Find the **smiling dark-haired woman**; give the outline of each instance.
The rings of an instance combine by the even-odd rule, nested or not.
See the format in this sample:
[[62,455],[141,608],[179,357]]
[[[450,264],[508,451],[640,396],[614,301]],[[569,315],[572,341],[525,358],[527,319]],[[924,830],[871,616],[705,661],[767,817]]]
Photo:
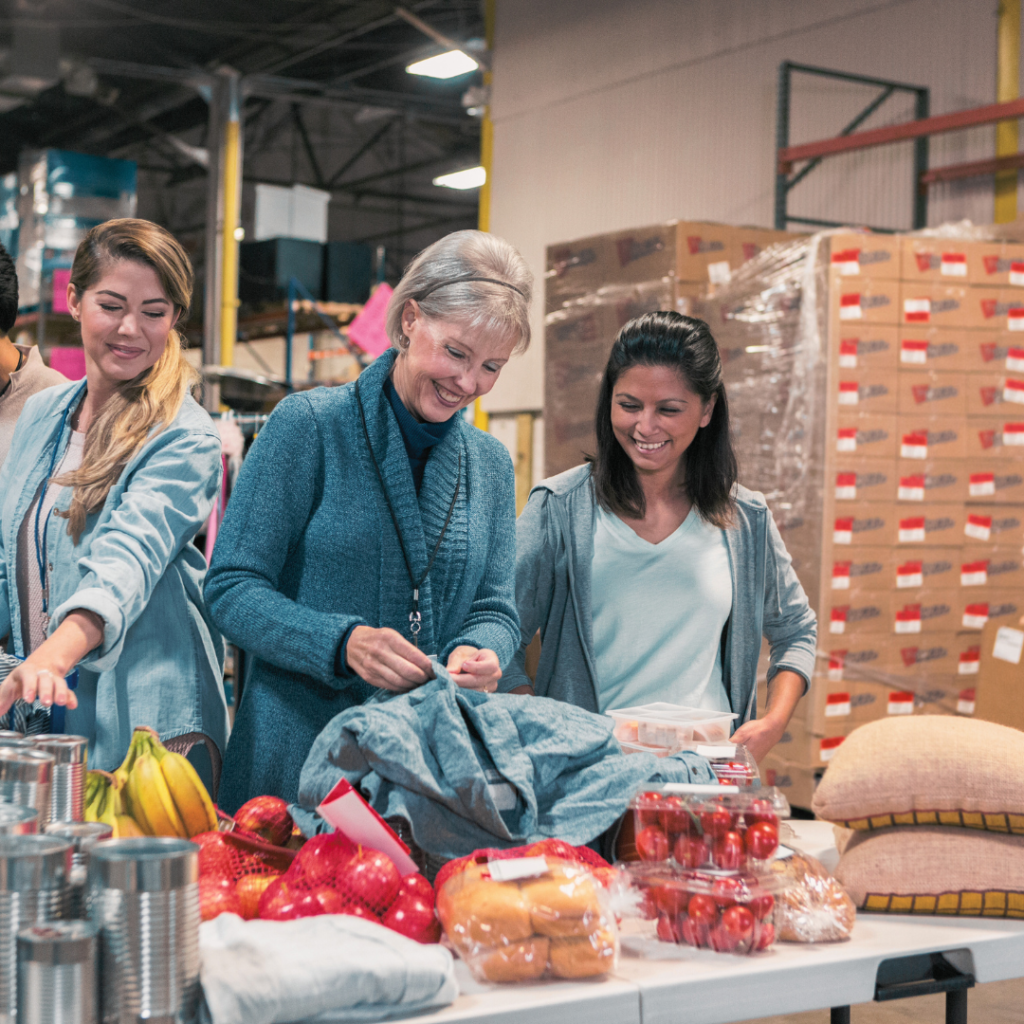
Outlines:
[[[655,312],[624,325],[611,351],[599,396],[596,422],[598,449],[590,462],[537,485],[517,524],[517,601],[522,633],[520,650],[501,682],[499,689],[558,698],[598,712],[658,701],[738,713],[740,725],[733,736],[761,760],[781,736],[813,672],[817,624],[762,495],[736,484],[737,468],[729,433],[728,407],[718,348],[705,322],[672,312]],[[756,670],[763,635],[771,648],[767,712],[756,720]],[[526,647],[539,628],[542,654],[532,687],[523,667]]]

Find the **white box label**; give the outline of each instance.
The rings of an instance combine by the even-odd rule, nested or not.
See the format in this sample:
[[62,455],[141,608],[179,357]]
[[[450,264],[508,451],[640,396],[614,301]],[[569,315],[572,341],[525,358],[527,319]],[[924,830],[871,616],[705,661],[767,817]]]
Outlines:
[[1016,423],[1018,424],[1005,424],[1003,432],[1003,444],[1009,446],[1024,446],[1024,424]]
[[899,529],[899,543],[923,543],[925,540],[925,529],[923,525],[903,526],[901,525]]
[[1024,631],[1010,627],[1000,627],[997,631],[995,643],[993,647],[993,657],[1015,665],[1020,664],[1022,653],[1024,649]]
[[856,405],[859,401],[859,385],[855,382],[839,382],[838,403],[841,405]]
[[927,342],[922,343],[911,341],[904,341],[901,346],[900,359],[901,363],[910,364],[922,365],[927,363]]
[[1011,263],[1009,275],[1009,284],[1017,286],[1024,286],[1024,262],[1019,262],[1015,261]]
[[978,674],[980,667],[980,654],[976,651],[961,653],[958,665],[958,675],[974,675]]
[[961,586],[967,586],[986,585],[988,581],[986,569],[976,569],[961,572]]
[[969,606],[962,616],[962,624],[965,628],[976,629],[983,629],[988,620],[987,608],[984,613]]
[[849,354],[841,352],[838,361],[839,368],[857,368],[857,358],[856,354]]
[[904,313],[908,320],[913,320],[918,322],[930,320],[930,300],[926,298],[919,299],[908,299],[904,300]]
[[1024,372],[1024,349],[1011,347],[1008,350],[1006,358],[1006,369],[1010,371]]
[[914,699],[912,694],[899,693],[889,694],[887,705],[888,714],[893,715],[899,715],[912,714],[914,709]]
[[911,573],[897,573],[897,585],[898,589],[916,588],[923,586],[923,573],[919,571]]
[[841,303],[839,311],[839,319],[845,321],[858,320],[863,318],[863,312],[860,303],[860,294],[849,296],[845,295],[841,297]]
[[922,629],[921,618],[901,619],[897,618],[895,621],[895,634],[913,634],[920,633]]
[[994,474],[972,474],[969,483],[969,493],[971,497],[978,497],[995,495]]
[[960,714],[969,715],[973,715],[975,710],[975,701],[962,698],[958,698],[957,711]]
[[849,693],[838,693],[836,694],[829,694],[826,699],[825,714],[826,717],[845,717],[851,715],[851,705]]
[[1024,381],[1012,380],[1006,380],[1003,390],[1003,400],[1007,402],[1013,402],[1019,404],[1024,404]]
[[837,452],[855,452],[857,448],[856,430],[848,432],[844,431],[840,431],[837,437],[836,448]]
[[845,619],[830,619],[830,633],[836,635],[841,635],[845,633],[845,628],[846,624]]
[[898,496],[899,500],[908,501],[924,501],[925,494],[925,490],[923,486],[915,485],[906,485],[901,483],[898,489]]
[[977,540],[988,541],[991,536],[991,517],[986,517],[973,515],[969,515],[964,528],[965,535]]
[[834,574],[832,578],[832,589],[847,590],[850,588],[850,577],[848,574],[842,575],[836,575]]
[[835,739],[823,739],[820,744],[820,761],[827,762],[831,760],[842,741],[842,737]]
[[836,487],[836,500],[856,500],[856,486],[845,485]]
[[1024,331],[1024,309],[1011,309],[1008,311],[1007,324],[1008,331]]
[[907,435],[902,439],[901,446],[901,457],[911,459],[915,459],[926,460],[928,456],[928,450],[927,441],[915,435]]
[[709,282],[716,285],[723,285],[728,284],[731,278],[731,270],[729,262],[726,260],[708,264],[707,268],[708,272]]
[[957,253],[944,253],[941,258],[940,268],[940,272],[942,276],[967,277],[967,266],[965,254]]

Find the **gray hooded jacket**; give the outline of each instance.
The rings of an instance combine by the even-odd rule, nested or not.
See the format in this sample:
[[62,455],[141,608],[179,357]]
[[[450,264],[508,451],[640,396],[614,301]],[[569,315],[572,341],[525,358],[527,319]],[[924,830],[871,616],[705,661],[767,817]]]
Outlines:
[[[542,647],[534,688],[538,695],[559,699],[596,712],[598,704],[591,612],[591,580],[596,502],[589,466],[583,465],[541,482],[533,491],[517,523],[517,602],[521,626],[521,646],[498,686],[503,692],[530,683],[524,664],[526,648],[539,628]],[[732,570],[733,608],[723,634],[723,681],[732,708],[740,717],[737,725],[756,717],[756,675],[762,635],[770,644],[769,682],[782,668],[812,679],[816,645],[816,620],[763,496],[737,485],[734,489],[735,524],[724,532]]]

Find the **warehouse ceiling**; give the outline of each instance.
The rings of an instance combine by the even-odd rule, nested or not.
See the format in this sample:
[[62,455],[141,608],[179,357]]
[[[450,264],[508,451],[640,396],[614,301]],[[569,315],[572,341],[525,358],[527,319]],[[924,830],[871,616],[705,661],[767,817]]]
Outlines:
[[[444,81],[408,75],[406,64],[446,49],[396,14],[395,4],[379,0],[218,0],[0,0],[0,174],[14,169],[23,149],[53,147],[136,160],[139,167],[139,214],[167,225],[200,257],[205,220],[207,103],[194,80],[227,66],[253,84],[244,99],[244,166],[243,225],[251,223],[253,183],[302,184],[331,191],[330,237],[386,246],[389,277],[396,277],[413,252],[448,231],[476,225],[476,192],[458,193],[431,185],[436,175],[479,162],[479,119],[468,114],[462,97],[482,80],[479,72]],[[405,6],[431,27],[465,45],[484,36],[480,0],[422,0]]]

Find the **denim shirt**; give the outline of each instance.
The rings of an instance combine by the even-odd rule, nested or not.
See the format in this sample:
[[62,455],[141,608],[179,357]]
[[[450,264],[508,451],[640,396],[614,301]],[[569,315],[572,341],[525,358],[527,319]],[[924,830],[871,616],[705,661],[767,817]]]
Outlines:
[[[135,726],[150,725],[165,739],[200,731],[225,748],[228,726],[222,679],[223,639],[208,618],[202,598],[206,561],[191,542],[209,515],[221,483],[220,437],[208,416],[191,397],[186,397],[177,418],[165,429],[154,433],[124,468],[99,511],[89,515],[78,545],[73,544],[64,518],[52,517],[46,532],[46,560],[49,565],[51,632],[75,609],[91,610],[104,621],[104,640],[79,663],[78,708],[67,712],[66,731],[89,738],[89,767],[110,770],[122,761]],[[79,403],[86,385],[76,382],[39,392],[26,403],[13,437],[10,454],[0,472],[0,636],[9,635],[12,652],[23,657],[20,603],[15,572],[18,529],[47,475],[55,449],[58,463],[72,433],[65,412]],[[63,488],[54,509],[68,509],[72,489]],[[31,552],[30,566],[36,566],[36,551]]]

